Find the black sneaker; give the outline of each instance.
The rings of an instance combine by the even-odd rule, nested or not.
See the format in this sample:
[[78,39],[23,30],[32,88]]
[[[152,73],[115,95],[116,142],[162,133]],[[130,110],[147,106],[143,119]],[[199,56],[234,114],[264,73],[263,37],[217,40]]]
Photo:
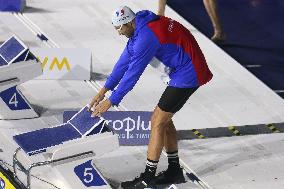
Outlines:
[[146,179],[144,173],[141,173],[140,177],[136,177],[134,180],[130,181],[122,182],[121,184],[121,188],[124,189],[137,189],[152,188],[156,188],[155,179],[156,178],[150,179]]
[[158,185],[175,184],[186,183],[185,178],[183,174],[183,169],[181,168],[173,169],[169,169],[169,168],[165,171],[163,171],[158,174],[155,179],[156,184]]

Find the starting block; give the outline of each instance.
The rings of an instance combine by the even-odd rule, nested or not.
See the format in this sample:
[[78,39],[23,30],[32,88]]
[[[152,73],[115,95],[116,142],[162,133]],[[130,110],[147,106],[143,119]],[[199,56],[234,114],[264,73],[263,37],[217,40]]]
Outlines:
[[0,0],[0,11],[8,11],[19,12],[23,11],[23,10],[26,5],[26,0]]
[[27,46],[15,36],[13,36],[3,43],[0,47],[0,108],[0,119],[16,119],[31,118],[38,117],[38,114],[34,110],[27,100],[23,95],[17,88],[17,86],[42,74],[42,69],[41,64],[36,58],[29,50]]
[[[13,158],[14,175],[17,179],[16,166],[18,166],[27,176],[27,188],[30,188],[30,180],[31,168],[56,163],[63,161],[88,155],[92,155],[99,156],[111,151],[119,147],[118,136],[113,133],[104,123],[104,119],[100,117],[91,117],[91,112],[87,111],[89,107],[85,106],[66,123],[55,127],[42,129],[14,136],[13,138],[20,147],[15,151]],[[44,156],[44,161],[40,162],[35,162],[30,165],[28,169],[24,168],[23,164],[19,161],[17,156],[21,149],[29,156],[34,156],[40,154]]]

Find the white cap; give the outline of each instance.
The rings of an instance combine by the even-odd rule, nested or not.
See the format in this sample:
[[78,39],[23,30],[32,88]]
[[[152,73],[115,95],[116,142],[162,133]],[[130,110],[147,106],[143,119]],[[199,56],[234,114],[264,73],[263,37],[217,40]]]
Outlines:
[[112,24],[115,26],[119,26],[130,22],[135,18],[135,14],[129,7],[125,6],[122,6],[118,8],[113,12],[112,17]]

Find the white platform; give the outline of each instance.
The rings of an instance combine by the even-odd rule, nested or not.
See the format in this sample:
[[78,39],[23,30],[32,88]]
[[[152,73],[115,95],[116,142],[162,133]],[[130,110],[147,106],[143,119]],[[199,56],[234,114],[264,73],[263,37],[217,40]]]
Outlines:
[[[231,125],[245,125],[284,122],[284,101],[271,90],[215,45],[192,26],[168,8],[166,14],[186,25],[192,32],[204,52],[209,65],[213,72],[214,78],[210,84],[200,89],[174,118],[177,129],[183,129],[225,127]],[[280,165],[284,160],[283,147],[283,134],[271,135],[251,136],[236,138],[226,138],[190,141],[181,142],[180,156],[213,188],[252,189],[283,188],[283,171]],[[119,4],[127,4],[136,11],[143,9],[157,10],[157,1],[147,0],[128,0],[122,1],[108,0],[103,3],[99,0],[45,0],[27,0],[28,12],[24,14],[61,47],[67,48],[74,47],[91,49],[93,56],[93,71],[105,75],[109,74],[115,62],[118,58],[127,40],[118,35],[111,25],[110,14]],[[41,118],[29,120],[9,121],[0,121],[0,148],[5,151],[0,153],[0,158],[11,163],[12,152],[17,147],[12,139],[13,135],[39,128],[56,125],[62,123],[62,111],[70,109],[79,109],[89,102],[96,92],[83,81],[30,81],[21,86],[22,91],[32,104],[36,105],[41,112]],[[143,170],[145,163],[146,147],[136,148],[122,147],[117,151],[106,155],[104,159],[95,160],[104,173],[119,181],[131,178]],[[129,110],[153,110],[165,86],[160,79],[160,74],[149,66],[136,87],[123,101],[123,105]],[[16,16],[9,13],[0,13],[0,38],[5,39],[14,33],[20,37],[31,47],[46,47]],[[55,184],[60,188],[69,189],[73,184],[64,177],[64,170],[70,170],[69,164],[62,166],[49,167],[33,173],[41,178]],[[56,188],[51,185],[34,179],[34,183],[38,189],[45,188]],[[127,166],[122,162],[120,166],[126,169],[124,173],[118,169],[113,171],[114,166],[123,159],[129,159]],[[161,169],[166,166],[165,158],[161,163]],[[182,186],[178,188],[188,188],[190,184]],[[96,82],[103,84],[104,80]],[[268,178],[264,184],[263,178]],[[107,159],[109,164],[104,164]],[[140,163],[134,166],[134,162]]]

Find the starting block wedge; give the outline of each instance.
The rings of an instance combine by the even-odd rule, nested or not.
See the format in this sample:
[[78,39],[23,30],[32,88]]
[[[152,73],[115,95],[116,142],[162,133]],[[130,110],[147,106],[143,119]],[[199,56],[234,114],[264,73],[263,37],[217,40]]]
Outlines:
[[95,130],[96,133],[100,133],[103,128],[104,128],[103,125],[105,124],[100,124],[105,120],[102,118],[98,117],[92,118],[91,116],[91,112],[87,111],[88,107],[87,105],[86,107],[82,109],[71,118],[68,122],[69,123],[83,136],[88,136],[91,132]]
[[42,69],[41,64],[36,58],[29,50],[27,46],[20,40],[16,36],[12,36],[12,37],[3,43],[0,47],[0,107],[1,105],[0,114],[0,119],[16,119],[31,118],[38,117],[38,115],[24,96],[17,87],[19,85],[38,76],[42,74]]
[[[85,106],[66,123],[50,128],[45,128],[26,133],[21,134],[13,137],[15,141],[20,147],[16,151],[13,157],[14,175],[17,179],[16,169],[17,165],[27,176],[27,187],[30,188],[30,173],[32,168],[68,160],[68,159],[79,158],[86,155],[91,155],[100,156],[119,147],[118,136],[114,134],[111,130],[107,128],[103,118],[99,117],[91,117],[91,112],[87,111],[89,107]],[[27,170],[18,159],[18,154],[22,149],[28,158],[35,155],[42,154],[45,160],[41,162],[33,162]]]

